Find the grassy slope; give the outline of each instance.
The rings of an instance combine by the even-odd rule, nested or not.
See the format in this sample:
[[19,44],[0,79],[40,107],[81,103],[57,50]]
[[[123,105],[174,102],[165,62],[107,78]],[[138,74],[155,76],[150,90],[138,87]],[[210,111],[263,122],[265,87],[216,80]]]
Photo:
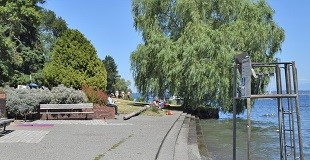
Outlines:
[[[116,103],[118,107],[118,112],[121,114],[127,114],[138,111],[143,107],[148,104],[136,102],[131,101],[127,100],[119,99],[112,99],[117,102]],[[165,111],[153,109],[150,108],[148,109],[142,113],[142,115],[153,116],[161,116],[165,115]]]

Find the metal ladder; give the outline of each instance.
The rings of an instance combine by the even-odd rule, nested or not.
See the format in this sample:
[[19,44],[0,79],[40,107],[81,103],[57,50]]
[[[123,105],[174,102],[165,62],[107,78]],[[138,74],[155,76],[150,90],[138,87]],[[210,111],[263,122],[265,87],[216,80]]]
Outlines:
[[[279,130],[280,152],[280,160],[295,159],[293,160],[299,159],[303,159],[303,150],[301,137],[300,120],[299,98],[297,88],[297,73],[295,63],[290,64],[284,64],[284,66],[277,65],[276,69],[277,87],[277,94],[282,94],[281,69],[284,69],[285,81],[286,95],[293,95],[295,96],[284,98],[278,98],[278,110]],[[297,153],[298,149],[301,154]],[[296,146],[296,140],[298,140],[297,144]],[[292,80],[293,78],[293,87],[292,84]]]
[[[243,53],[235,56],[236,65],[234,66],[233,81],[233,159],[236,160],[236,128],[237,124],[236,119],[236,110],[237,100],[246,100],[246,105],[248,110],[247,117],[247,140],[248,160],[251,159],[250,147],[251,137],[251,118],[250,114],[251,104],[251,99],[268,98],[273,98],[277,99],[278,115],[279,148],[280,152],[280,160],[297,159],[304,160],[301,128],[300,111],[298,90],[297,71],[295,62],[283,62],[261,63],[252,63],[249,58],[247,53]],[[265,94],[259,93],[259,87],[263,85],[262,81],[265,76],[272,76],[268,73],[255,73],[255,68],[258,68],[257,71],[269,71],[273,69],[275,73],[277,94]],[[257,83],[256,90],[251,91],[251,76],[257,78]],[[237,79],[238,75],[237,70],[239,71],[240,82],[238,84]],[[285,90],[283,93],[282,82],[283,81],[285,86]],[[241,88],[238,91],[237,87]],[[284,80],[281,80],[284,76]]]

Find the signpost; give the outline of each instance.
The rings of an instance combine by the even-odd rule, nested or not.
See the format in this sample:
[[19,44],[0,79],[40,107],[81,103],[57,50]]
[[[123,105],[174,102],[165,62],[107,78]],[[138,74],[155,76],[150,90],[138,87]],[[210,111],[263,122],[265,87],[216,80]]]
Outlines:
[[[234,98],[237,98],[246,99],[247,113],[247,152],[248,150],[247,156],[248,160],[250,159],[250,149],[251,129],[251,115],[250,117],[251,111],[251,86],[252,66],[250,58],[247,53],[243,53],[241,54],[236,56],[236,60],[237,64],[241,66],[241,71],[240,70],[240,66],[239,67],[239,72],[241,72],[241,76],[240,83],[240,97],[237,97],[236,90],[235,86],[234,88]],[[233,124],[233,159],[236,160],[236,104],[234,99],[233,108],[233,115],[234,119]],[[234,74],[236,74],[236,67],[234,70]],[[236,83],[236,79],[234,76],[234,83]]]
[[[235,56],[235,61],[233,83],[233,159],[236,160],[237,159],[236,152],[236,129],[237,127],[236,118],[237,108],[236,110],[237,101],[244,101],[247,108],[247,159],[250,160],[251,158],[250,141],[251,143],[251,99],[268,98],[276,98],[278,102],[278,113],[280,153],[280,160],[286,160],[290,156],[294,156],[291,158],[297,159],[304,160],[302,139],[301,135],[300,112],[298,90],[297,72],[295,62],[283,62],[261,63],[251,63],[251,59],[246,52],[240,54]],[[276,81],[277,93],[275,94],[262,94],[258,93],[260,86],[261,75],[265,75],[265,73],[258,73],[259,76],[257,76],[253,68],[266,68],[266,70],[272,68],[276,71],[276,75],[277,83]],[[252,94],[251,92],[251,78],[260,78],[256,85]],[[286,92],[284,95],[282,92],[282,85],[281,74],[283,71],[285,75],[284,83],[286,87]],[[283,100],[287,100],[289,102],[285,104],[281,101],[283,101]],[[295,132],[295,125],[297,125],[297,134]],[[239,78],[237,71],[239,71]],[[238,84],[237,79],[239,79],[239,83]],[[297,141],[300,144],[296,144]],[[297,135],[298,133],[298,137],[294,135]]]
[[251,94],[251,75],[252,71],[251,70],[252,66],[251,65],[251,61],[249,56],[246,56],[246,57],[242,59],[242,63],[241,68],[242,66],[241,75],[241,81],[240,85],[241,93],[241,98],[250,98]]

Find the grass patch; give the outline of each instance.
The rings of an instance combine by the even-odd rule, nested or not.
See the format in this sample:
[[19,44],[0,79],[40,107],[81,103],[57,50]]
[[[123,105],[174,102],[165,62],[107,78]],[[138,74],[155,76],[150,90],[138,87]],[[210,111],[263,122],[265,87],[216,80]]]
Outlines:
[[110,151],[117,148],[118,146],[125,142],[126,139],[122,139],[122,140],[112,146],[109,150]]
[[[117,107],[118,105],[118,113],[123,114],[127,114],[138,111],[143,107],[149,104],[139,102],[135,102],[127,100],[119,99],[114,99],[116,102]],[[165,115],[165,112],[156,108],[150,107],[145,111],[141,113],[141,115],[152,116],[161,116]]]
[[97,155],[94,159],[95,160],[100,160],[104,155],[105,154],[101,154]]
[[[113,151],[111,150],[115,149],[123,143],[128,139],[132,137],[133,135],[132,134],[130,135],[126,138],[121,140],[117,143],[112,146],[108,151]],[[95,160],[100,160],[103,156],[104,158],[104,156],[106,152],[105,153],[97,155],[94,159]]]

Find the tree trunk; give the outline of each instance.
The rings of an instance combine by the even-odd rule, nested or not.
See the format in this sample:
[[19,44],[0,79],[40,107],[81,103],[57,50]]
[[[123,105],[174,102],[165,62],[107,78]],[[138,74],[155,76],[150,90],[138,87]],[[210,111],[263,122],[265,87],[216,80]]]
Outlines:
[[125,120],[131,119],[130,118],[138,115],[144,111],[151,106],[147,105],[145,106],[138,111],[137,112],[133,112],[129,114],[128,114],[122,118]]

